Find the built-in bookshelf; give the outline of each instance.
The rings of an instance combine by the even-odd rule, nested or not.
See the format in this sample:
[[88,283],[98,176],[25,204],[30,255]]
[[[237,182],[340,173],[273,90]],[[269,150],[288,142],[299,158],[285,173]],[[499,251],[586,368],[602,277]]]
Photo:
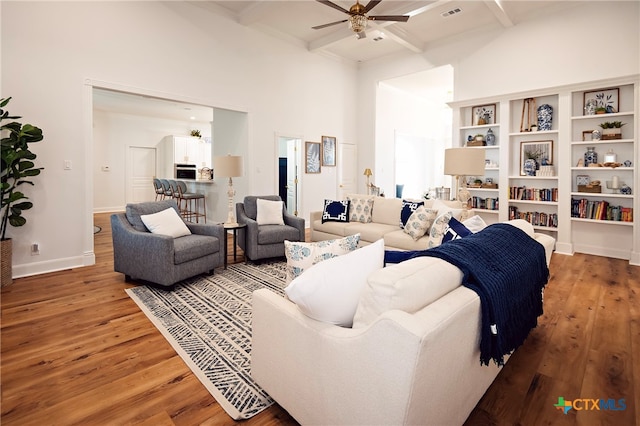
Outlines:
[[[631,76],[530,91],[523,93],[456,102],[450,104],[454,110],[454,146],[477,145],[476,136],[485,134],[490,127],[495,135],[494,144],[473,147],[484,150],[487,165],[484,176],[468,178],[497,184],[497,188],[470,188],[473,208],[488,222],[503,221],[513,218],[522,218],[531,222],[537,232],[544,232],[556,238],[556,251],[566,254],[579,252],[628,259],[632,264],[640,264],[640,197],[636,196],[640,188],[640,150],[638,140],[640,129],[638,114],[640,98],[640,76]],[[494,122],[479,125],[473,121],[478,106],[495,106]],[[620,122],[622,126],[620,135],[600,135],[593,130],[604,131],[602,124]],[[541,126],[537,116],[538,110],[543,104],[551,123]],[[585,164],[585,154],[589,149],[599,157],[596,165]],[[603,100],[606,108],[603,114],[597,114],[590,104]],[[528,157],[537,161],[534,172],[531,166]]]

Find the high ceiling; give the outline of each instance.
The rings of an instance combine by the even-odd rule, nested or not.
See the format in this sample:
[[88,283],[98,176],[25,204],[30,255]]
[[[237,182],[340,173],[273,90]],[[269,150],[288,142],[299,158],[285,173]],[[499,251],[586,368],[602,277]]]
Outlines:
[[[466,0],[415,1],[383,0],[366,15],[410,15],[408,22],[369,21],[365,38],[360,39],[343,23],[315,30],[311,27],[347,19],[348,15],[337,9],[313,0],[276,0],[242,1],[227,0],[223,1],[195,1],[194,4],[233,19],[238,23],[305,46],[308,50],[360,62],[372,60],[403,51],[421,53],[428,49],[430,44],[446,38],[456,36],[482,28],[506,28],[539,16],[561,3],[577,3],[557,1],[487,0]],[[347,10],[355,4],[355,0],[335,0],[335,4]],[[366,5],[369,0],[363,0],[361,4]]]

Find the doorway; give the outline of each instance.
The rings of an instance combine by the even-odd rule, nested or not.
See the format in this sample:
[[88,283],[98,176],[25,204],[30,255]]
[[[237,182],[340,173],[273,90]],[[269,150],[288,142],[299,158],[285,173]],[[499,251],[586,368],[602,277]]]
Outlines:
[[276,137],[276,148],[278,153],[277,160],[277,183],[278,193],[285,203],[287,212],[298,217],[299,211],[301,188],[301,175],[302,147],[302,137],[296,136],[286,136],[277,134]]

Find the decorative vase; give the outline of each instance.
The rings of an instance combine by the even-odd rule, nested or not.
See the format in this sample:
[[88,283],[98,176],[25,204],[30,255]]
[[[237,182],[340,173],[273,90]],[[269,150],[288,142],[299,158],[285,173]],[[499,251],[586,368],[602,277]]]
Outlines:
[[587,100],[584,108],[585,112],[585,115],[595,115],[596,111],[597,103],[595,99],[590,99],[588,100]]
[[552,130],[552,122],[553,108],[548,104],[544,104],[539,106],[537,110],[538,124],[538,131],[547,131]]
[[491,128],[489,128],[485,137],[486,142],[487,146],[494,146],[495,144],[496,138]]
[[526,176],[535,176],[536,174],[537,166],[537,162],[535,159],[529,158],[524,161],[523,169],[525,173]]
[[597,129],[592,131],[592,139],[595,140],[601,140],[602,134],[600,130]]
[[596,152],[595,151],[595,147],[588,147],[587,150],[584,155],[584,166],[587,167],[591,164],[597,164],[598,162],[598,156]]
[[4,287],[4,286],[12,284],[12,239],[7,239],[0,241],[0,286]]

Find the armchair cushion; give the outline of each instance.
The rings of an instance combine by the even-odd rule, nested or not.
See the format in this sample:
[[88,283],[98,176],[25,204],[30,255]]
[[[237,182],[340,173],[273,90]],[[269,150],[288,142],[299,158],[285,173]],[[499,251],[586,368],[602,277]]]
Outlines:
[[170,207],[157,213],[145,215],[141,215],[140,218],[148,230],[153,233],[170,236],[175,238],[192,234],[185,224],[183,220],[173,208]]
[[210,236],[193,234],[191,235],[174,239],[174,264],[181,264],[207,255],[211,253],[220,251],[220,242],[219,238],[214,241]]
[[283,202],[263,199],[258,199],[256,202],[256,222],[260,225],[284,225],[283,212]]
[[296,241],[299,240],[299,232],[296,228],[286,225],[262,225],[258,227],[257,244],[271,244],[282,243],[286,240],[292,240]]

